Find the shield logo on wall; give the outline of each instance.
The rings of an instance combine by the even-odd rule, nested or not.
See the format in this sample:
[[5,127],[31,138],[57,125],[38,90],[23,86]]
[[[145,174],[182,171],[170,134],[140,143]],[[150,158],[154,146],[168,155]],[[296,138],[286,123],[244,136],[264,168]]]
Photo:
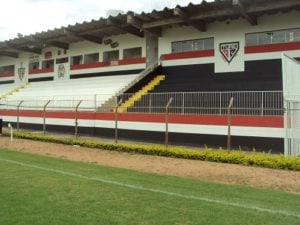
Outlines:
[[65,74],[65,66],[62,64],[61,63],[58,67],[58,78],[63,78]]
[[20,68],[18,68],[18,76],[21,81],[22,81],[25,75],[25,68],[23,67],[23,63],[20,63]]
[[232,63],[231,62],[238,52],[239,50],[239,42],[230,42],[226,43],[220,43],[220,44],[219,48],[220,52],[224,58],[228,63]]

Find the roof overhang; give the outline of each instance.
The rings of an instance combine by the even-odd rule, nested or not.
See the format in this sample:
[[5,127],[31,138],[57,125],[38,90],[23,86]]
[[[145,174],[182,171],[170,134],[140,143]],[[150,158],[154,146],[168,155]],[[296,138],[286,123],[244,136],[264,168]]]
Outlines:
[[127,14],[120,14],[114,17],[102,18],[88,22],[79,23],[43,32],[25,36],[21,36],[4,42],[0,42],[0,56],[3,55],[10,57],[17,57],[18,52],[28,52],[37,54],[41,54],[43,48],[51,46],[63,49],[69,49],[69,45],[72,43],[85,40],[98,44],[102,44],[104,38],[115,35],[126,34],[131,34],[142,39],[145,33],[147,33],[160,37],[163,29],[169,28],[175,26],[191,26],[203,33],[207,30],[207,24],[217,21],[222,21],[243,18],[247,20],[252,25],[258,25],[257,18],[266,14],[275,14],[281,12],[287,12],[300,9],[300,0],[216,0],[212,2],[206,2],[205,0],[198,4],[190,3],[187,7],[176,6],[174,9],[166,8],[160,11],[153,10],[151,13],[143,13],[137,14],[133,12],[127,12]]

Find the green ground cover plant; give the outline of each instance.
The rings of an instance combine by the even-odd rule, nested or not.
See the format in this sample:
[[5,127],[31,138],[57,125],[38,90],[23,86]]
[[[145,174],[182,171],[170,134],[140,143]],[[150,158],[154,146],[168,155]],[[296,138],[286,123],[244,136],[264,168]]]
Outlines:
[[92,140],[83,140],[67,139],[51,136],[46,136],[22,132],[16,132],[14,136],[20,138],[55,143],[70,145],[77,145],[85,147],[107,150],[142,154],[151,155],[197,160],[225,163],[236,164],[247,166],[254,166],[277,169],[300,171],[300,157],[286,157],[283,155],[278,155],[269,153],[247,152],[239,150],[233,150],[229,151],[221,149],[213,149],[206,147],[203,149],[199,150],[170,146],[167,148],[161,145],[123,144],[119,144],[105,143]]

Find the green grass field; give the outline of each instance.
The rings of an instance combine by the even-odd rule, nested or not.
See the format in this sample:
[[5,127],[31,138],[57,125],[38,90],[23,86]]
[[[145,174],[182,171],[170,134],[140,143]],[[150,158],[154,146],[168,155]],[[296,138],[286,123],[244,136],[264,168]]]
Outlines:
[[73,224],[84,225],[101,224],[105,225],[130,224],[142,224],[165,225],[169,224],[238,225],[275,225],[279,224],[286,225],[300,225],[300,196],[282,192],[238,186],[224,185],[197,181],[195,180],[141,173],[123,169],[110,168],[97,165],[70,161],[10,151],[2,149],[0,153],[0,225],[7,225],[26,224],[30,225],[47,224],[55,225],[59,224],[64,225]]

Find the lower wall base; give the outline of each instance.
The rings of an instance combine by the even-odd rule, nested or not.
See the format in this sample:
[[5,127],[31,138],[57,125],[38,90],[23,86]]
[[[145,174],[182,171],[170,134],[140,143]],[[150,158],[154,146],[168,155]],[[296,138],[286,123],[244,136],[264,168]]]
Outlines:
[[[255,150],[260,151],[271,151],[274,153],[284,153],[284,138],[249,137],[243,136],[231,136],[232,144],[232,148],[237,149],[242,148],[243,150],[247,150],[252,151],[255,147]],[[221,147],[226,148],[227,142],[227,136],[223,135],[210,135],[198,134],[176,133],[169,133],[169,145],[177,145],[198,147],[202,147],[206,145],[210,147]],[[120,140],[122,139],[136,141],[142,141],[149,142],[157,144],[164,144],[165,136],[165,132],[142,131],[119,129],[118,132],[118,136]],[[78,135],[85,135],[97,137],[110,138],[114,138],[115,133],[115,129],[106,128],[78,127]],[[70,126],[51,125],[47,125],[46,130],[49,132],[54,132],[63,133],[74,134],[74,127]],[[30,129],[40,131],[44,130],[41,124],[34,124],[20,123],[20,129]],[[8,122],[4,122],[3,125],[7,127]],[[10,123],[15,127],[16,127],[16,123]]]

